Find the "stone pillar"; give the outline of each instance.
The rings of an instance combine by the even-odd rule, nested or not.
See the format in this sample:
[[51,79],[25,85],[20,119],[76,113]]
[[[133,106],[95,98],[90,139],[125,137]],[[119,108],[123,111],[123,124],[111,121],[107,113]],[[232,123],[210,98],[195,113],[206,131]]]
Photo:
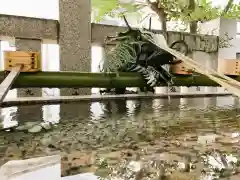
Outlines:
[[[236,59],[236,53],[239,52],[239,45],[237,37],[237,20],[233,19],[230,19],[220,18],[219,27],[219,38],[227,40],[226,39],[226,33],[232,39],[227,42],[228,46],[229,45],[231,46],[229,47],[220,46],[218,53],[218,60],[219,64],[223,62],[224,60],[226,61],[229,59]],[[229,105],[236,105],[235,98],[228,98],[228,101]],[[222,91],[226,90],[225,89],[226,88],[222,88]],[[220,98],[217,99],[221,102]],[[225,102],[224,102],[225,104],[227,103]],[[218,89],[220,89],[219,87]],[[228,91],[224,91],[226,92]]]
[[[211,68],[215,70],[217,70],[217,54],[215,53],[208,53],[199,51],[195,51],[194,54],[194,60],[198,61],[201,64],[205,67]],[[200,101],[203,108],[215,106],[216,104],[216,98],[214,97],[208,98],[210,97],[205,97],[207,98],[202,98],[196,101],[197,102],[195,103],[200,105]],[[199,92],[208,93],[213,93],[217,91],[216,87],[201,87],[200,89],[201,91]]]
[[[79,1],[73,0],[59,0],[59,10],[60,34],[59,38],[60,52],[60,71],[74,71],[91,72],[91,0],[83,0]],[[62,89],[61,92],[62,95],[85,94],[91,94],[91,89],[67,89]]]
[[[20,106],[18,109],[18,117],[20,121],[32,121],[41,120],[42,118],[42,113],[41,106],[37,105],[33,105],[35,106]],[[32,51],[41,52],[41,40],[20,39],[16,39],[15,42],[16,50],[28,51]],[[17,93],[18,97],[33,97],[33,96],[37,97],[41,97],[42,95],[42,89],[40,88],[23,88],[17,90],[19,91]]]
[[[60,54],[60,71],[74,71],[91,72],[91,0],[59,0],[59,14],[60,32],[59,36]],[[60,115],[62,119],[66,118],[67,114],[71,113],[71,117],[67,118],[75,118],[81,115],[87,118],[90,112],[90,105],[85,103],[77,104],[61,104],[61,108]],[[91,88],[86,88],[82,89],[78,88],[72,89],[68,88],[61,89],[61,95],[84,95],[91,94]]]

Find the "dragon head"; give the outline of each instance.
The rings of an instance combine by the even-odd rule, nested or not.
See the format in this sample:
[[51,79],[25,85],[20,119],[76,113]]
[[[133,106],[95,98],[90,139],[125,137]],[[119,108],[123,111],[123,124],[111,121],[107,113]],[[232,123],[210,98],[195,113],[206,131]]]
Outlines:
[[118,32],[116,36],[107,36],[105,40],[105,43],[108,44],[114,44],[120,42],[127,41],[125,40],[137,41],[148,42],[144,35],[149,35],[147,36],[152,38],[150,32],[142,32],[141,30],[137,29],[133,29],[129,24],[125,16],[123,16],[124,21],[127,27],[127,31],[123,32]]

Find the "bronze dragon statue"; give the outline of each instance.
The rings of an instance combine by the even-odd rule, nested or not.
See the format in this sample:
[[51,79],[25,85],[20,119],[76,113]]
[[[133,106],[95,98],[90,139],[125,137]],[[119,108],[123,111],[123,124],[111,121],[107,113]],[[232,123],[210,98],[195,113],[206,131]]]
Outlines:
[[[155,38],[150,26],[148,30],[143,31],[136,29],[131,28],[124,15],[123,17],[128,29],[126,32],[121,32],[114,36],[110,36],[106,37],[106,44],[108,45],[114,42],[115,45],[116,46],[106,53],[105,57],[101,63],[101,72],[139,72],[143,77],[146,83],[146,90],[149,91],[154,92],[154,88],[160,84],[173,85],[172,76],[170,72],[164,68],[164,65],[176,64],[181,63],[181,60],[177,60],[174,56],[153,44],[150,40]],[[170,47],[179,50],[179,47],[183,48],[185,56],[188,52],[188,46],[182,39],[171,44]],[[113,91],[117,94],[124,94],[126,89],[127,88],[117,88]],[[112,89],[107,89],[100,92],[101,93],[106,92],[110,92]],[[144,88],[140,88],[141,92],[145,90]]]

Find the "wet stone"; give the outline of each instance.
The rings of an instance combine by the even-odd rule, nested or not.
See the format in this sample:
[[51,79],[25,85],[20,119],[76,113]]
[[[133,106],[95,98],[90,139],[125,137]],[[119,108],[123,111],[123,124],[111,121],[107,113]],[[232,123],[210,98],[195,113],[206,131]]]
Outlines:
[[24,123],[24,124],[17,127],[16,126],[16,130],[23,131],[27,130],[40,123],[38,122],[28,122]]
[[38,133],[42,131],[43,127],[40,125],[35,125],[27,130],[29,131],[27,132],[32,133]]

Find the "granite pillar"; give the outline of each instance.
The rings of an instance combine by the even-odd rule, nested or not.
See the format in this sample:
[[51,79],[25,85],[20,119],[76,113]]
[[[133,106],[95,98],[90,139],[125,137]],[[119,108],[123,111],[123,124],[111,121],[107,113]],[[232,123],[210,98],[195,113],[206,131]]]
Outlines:
[[[90,72],[91,70],[91,0],[83,0],[79,1],[73,0],[59,0],[59,16],[60,27],[59,34],[60,56],[60,71],[75,71]],[[91,93],[91,89],[87,88],[82,89],[78,88],[73,89],[68,88],[68,89],[61,89],[61,95],[76,95],[80,94],[82,95]]]
[[[41,120],[42,118],[42,107],[38,105],[34,105],[36,106],[20,106],[18,109],[18,119],[21,121],[34,121]],[[20,39],[16,39],[15,42],[16,50],[19,51],[30,51],[41,52],[41,40]],[[17,94],[18,97],[41,97],[42,95],[42,89],[40,88],[20,88],[22,89],[18,89]]]
[[[60,25],[59,34],[60,58],[60,71],[74,71],[91,72],[91,0],[83,0],[79,1],[73,0],[59,0],[59,21]],[[74,104],[61,104],[60,115],[62,119],[68,118],[67,119],[79,118],[81,114],[82,118],[88,118],[90,111],[90,106],[83,103],[79,103],[78,105]],[[91,88],[62,88],[60,94],[65,96],[78,95],[86,95],[91,94]],[[69,112],[71,112],[71,117],[68,117]]]

